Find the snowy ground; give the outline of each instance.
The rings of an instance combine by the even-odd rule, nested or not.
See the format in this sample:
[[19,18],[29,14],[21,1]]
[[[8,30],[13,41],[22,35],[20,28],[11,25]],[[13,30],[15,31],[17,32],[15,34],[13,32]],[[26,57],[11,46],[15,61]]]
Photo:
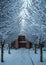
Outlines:
[[[8,50],[6,50],[4,51],[4,62],[3,63],[1,63],[1,53],[0,53],[0,65],[46,65],[46,51],[43,51],[43,62],[42,63],[40,62],[40,53],[39,53],[41,51],[37,50],[37,54],[35,54],[33,49],[25,49],[25,48],[17,49],[17,50],[16,49],[13,49],[11,50],[11,54],[8,54]],[[1,51],[0,52],[1,52]]]

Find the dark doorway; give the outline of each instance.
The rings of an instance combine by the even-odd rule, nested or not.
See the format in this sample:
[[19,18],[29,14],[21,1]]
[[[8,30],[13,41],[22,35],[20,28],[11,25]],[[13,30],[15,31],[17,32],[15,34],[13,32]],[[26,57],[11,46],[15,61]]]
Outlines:
[[19,48],[26,48],[26,43],[19,43]]

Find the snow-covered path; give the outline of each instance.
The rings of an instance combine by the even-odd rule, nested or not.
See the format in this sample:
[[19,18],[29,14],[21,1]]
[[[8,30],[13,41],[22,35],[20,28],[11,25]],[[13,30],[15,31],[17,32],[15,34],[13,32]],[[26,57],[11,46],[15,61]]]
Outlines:
[[28,50],[24,49],[19,49],[17,50],[12,50],[10,55],[9,53],[8,55],[8,51],[5,51],[4,54],[4,62],[2,64],[0,61],[0,65],[33,65],[30,57],[28,52],[30,51],[27,49]]
[[[1,59],[0,60],[0,65],[46,65],[46,51],[43,51],[43,62],[40,62],[40,52],[38,48],[37,50],[37,54],[35,54],[33,49],[29,49],[21,48],[19,49],[13,49],[11,50],[11,54],[8,54],[8,50],[4,50],[4,61],[5,62],[1,63]],[[1,58],[1,54],[0,53],[0,58]],[[0,51],[1,53],[1,49]]]

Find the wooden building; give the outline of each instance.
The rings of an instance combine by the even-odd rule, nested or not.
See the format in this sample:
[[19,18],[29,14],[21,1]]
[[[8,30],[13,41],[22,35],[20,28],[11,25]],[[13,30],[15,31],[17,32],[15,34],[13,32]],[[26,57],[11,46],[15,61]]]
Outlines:
[[25,36],[21,35],[17,37],[19,38],[15,40],[14,43],[14,48],[18,49],[19,48],[31,48],[32,46],[31,42],[26,39]]

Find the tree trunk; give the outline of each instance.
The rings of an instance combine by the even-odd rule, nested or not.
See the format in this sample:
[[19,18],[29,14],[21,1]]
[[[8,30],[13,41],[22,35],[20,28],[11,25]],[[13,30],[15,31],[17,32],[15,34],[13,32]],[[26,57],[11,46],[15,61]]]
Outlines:
[[4,62],[3,58],[4,54],[4,43],[2,44],[1,42],[1,62]]
[[43,56],[42,53],[43,55],[42,48],[42,44],[40,44],[40,62],[43,62]]
[[10,55],[10,44],[8,44],[8,52]]
[[35,46],[35,55],[37,52],[36,47],[36,43]]

